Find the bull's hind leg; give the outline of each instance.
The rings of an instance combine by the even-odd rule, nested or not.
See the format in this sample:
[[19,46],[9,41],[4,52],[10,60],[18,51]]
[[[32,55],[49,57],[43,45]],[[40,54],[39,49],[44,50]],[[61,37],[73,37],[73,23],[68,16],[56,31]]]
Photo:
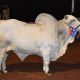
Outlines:
[[48,72],[50,72],[49,68],[50,60],[50,48],[46,48],[48,49],[44,49],[42,50],[43,62],[43,70],[48,76],[52,74]]
[[4,73],[8,72],[6,70],[6,60],[7,56],[6,52],[6,48],[2,48],[4,47],[0,48],[0,71],[3,71]]
[[6,66],[6,62],[8,55],[6,52],[2,60],[2,71],[5,73],[7,73]]
[[[6,36],[5,36],[1,34],[0,37],[0,71],[3,71],[4,73],[8,72],[4,69],[6,69],[6,65],[5,61],[7,57],[6,51],[7,47],[9,44],[6,40]],[[5,64],[5,65],[4,66],[4,64]]]

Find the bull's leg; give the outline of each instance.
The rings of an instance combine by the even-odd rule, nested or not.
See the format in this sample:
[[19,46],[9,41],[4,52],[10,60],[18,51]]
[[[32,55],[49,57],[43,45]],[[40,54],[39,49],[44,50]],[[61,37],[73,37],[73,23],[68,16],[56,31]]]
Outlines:
[[44,49],[42,50],[43,62],[43,71],[48,75],[50,75],[49,70],[50,58],[50,48],[46,48],[48,49]]
[[[4,59],[4,58],[6,55],[5,56],[6,50],[6,48],[2,47],[0,47],[0,71],[2,71],[3,66],[2,66]],[[4,72],[5,72],[5,71],[4,70]]]
[[43,71],[48,75],[50,75],[49,70],[49,66],[50,62],[46,61],[48,62],[44,61],[43,66]]
[[2,60],[2,71],[5,73],[7,73],[6,66],[6,62],[8,55],[6,52]]
[[[3,61],[6,61],[4,59],[6,55],[6,51],[8,44],[7,43],[4,35],[0,35],[0,70],[4,69],[2,68],[7,68],[5,67],[3,67]],[[6,72],[5,69],[4,72]]]
[[4,55],[3,56],[2,49],[0,47],[0,72],[2,68],[2,59]]

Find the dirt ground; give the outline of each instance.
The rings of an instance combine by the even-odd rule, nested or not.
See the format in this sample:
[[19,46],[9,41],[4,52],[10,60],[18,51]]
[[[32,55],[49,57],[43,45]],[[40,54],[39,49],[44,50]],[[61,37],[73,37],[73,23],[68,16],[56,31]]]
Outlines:
[[8,56],[7,63],[7,67],[8,73],[6,74],[0,74],[0,80],[80,80],[80,42],[78,43],[79,42],[74,42],[74,43],[69,45],[65,55],[57,60],[58,61],[52,62],[51,61],[50,67],[52,74],[53,75],[49,76],[45,75],[43,71],[42,70],[42,65],[43,67],[42,62],[42,58],[41,58],[37,56],[30,56],[23,61],[25,62],[21,62],[17,56],[12,52],[10,51],[11,54]]

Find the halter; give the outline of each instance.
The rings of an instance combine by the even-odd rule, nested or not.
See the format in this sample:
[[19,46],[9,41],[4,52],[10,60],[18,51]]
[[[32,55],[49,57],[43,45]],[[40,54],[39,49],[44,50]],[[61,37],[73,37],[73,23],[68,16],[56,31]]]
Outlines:
[[74,28],[71,26],[69,26],[69,35],[73,37],[71,38],[75,38],[77,32],[77,28],[79,28],[80,26],[79,24],[76,28]]
[[69,35],[73,37],[71,38],[75,38],[77,32],[77,28],[79,28],[80,26],[79,24],[76,28],[74,28],[71,26],[69,25],[73,22],[75,22],[75,19],[72,19],[74,20],[70,20],[72,21],[66,24],[69,26]]

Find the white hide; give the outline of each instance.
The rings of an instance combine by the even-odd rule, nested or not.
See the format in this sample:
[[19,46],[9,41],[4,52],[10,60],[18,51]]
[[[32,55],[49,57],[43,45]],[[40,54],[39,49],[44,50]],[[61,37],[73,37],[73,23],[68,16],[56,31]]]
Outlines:
[[[27,23],[17,20],[13,19],[7,20],[1,20],[0,23],[0,37],[3,37],[1,41],[3,41],[4,44],[2,46],[4,47],[5,45],[6,51],[13,50],[15,53],[21,60],[22,62],[27,56],[32,55],[38,55],[42,57],[43,57],[43,63],[44,61],[43,70],[46,72],[44,73],[48,73],[49,69],[49,65],[50,61],[54,61],[58,59],[58,58],[64,54],[67,48],[68,43],[72,43],[74,40],[70,35],[69,37],[68,29],[69,31],[69,27],[66,22],[67,22],[67,19],[62,20],[58,21],[52,16],[49,14],[43,13],[39,15],[38,15],[35,21],[35,23]],[[77,26],[73,26],[74,28]]]
[[[57,53],[56,48],[58,48],[59,43],[58,41],[58,37],[55,36],[58,36],[57,29],[58,28],[54,26],[57,26],[56,22],[58,21],[50,15],[48,16],[47,14],[43,21],[45,21],[44,24],[37,24],[39,23],[33,24],[35,23],[31,24],[26,23],[16,20],[13,19],[2,22],[2,26],[0,28],[3,28],[1,29],[0,30],[3,34],[3,31],[6,38],[6,40],[10,41],[11,44],[8,46],[7,51],[9,50],[13,50],[18,56],[22,61],[29,55],[33,54],[34,55],[38,55],[43,56],[42,51],[43,49],[50,48],[50,50],[54,52],[55,50]],[[7,27],[6,25],[7,23]]]

